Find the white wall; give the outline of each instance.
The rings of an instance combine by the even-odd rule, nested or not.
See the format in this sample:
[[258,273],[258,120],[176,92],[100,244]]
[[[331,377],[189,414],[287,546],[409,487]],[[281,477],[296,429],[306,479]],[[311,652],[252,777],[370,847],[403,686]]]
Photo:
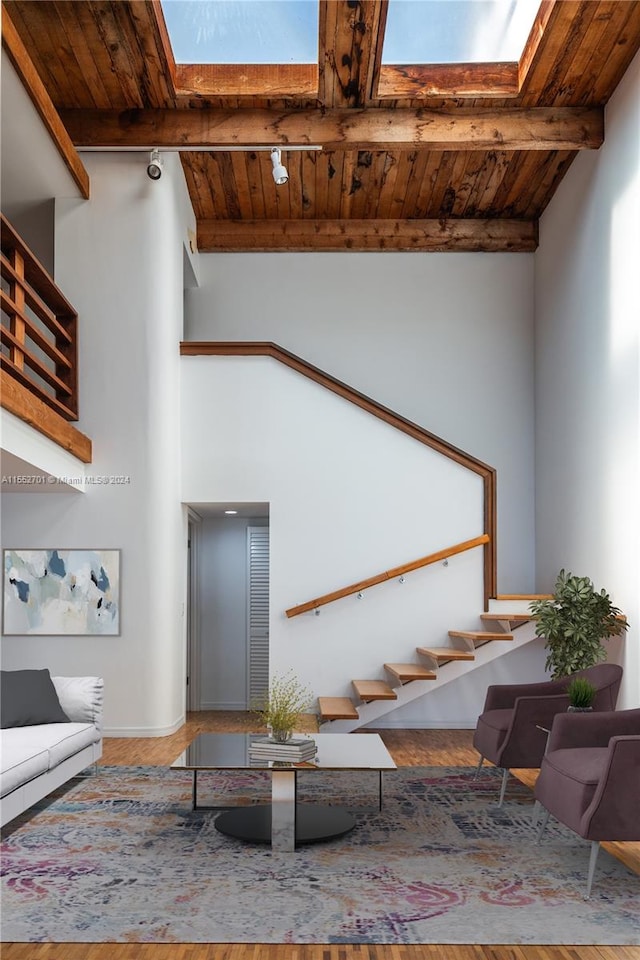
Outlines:
[[200,605],[199,617],[200,635],[199,680],[200,710],[245,710],[247,706],[247,614],[248,592],[247,527],[269,525],[266,518],[225,517],[204,519],[198,528],[198,573]]
[[536,255],[536,523],[538,587],[549,591],[561,566],[592,578],[598,588],[605,587],[632,624],[624,648],[625,673],[619,706],[637,706],[640,702],[640,560],[639,556],[640,426],[640,361],[638,287],[640,245],[640,54],[633,62],[605,110],[605,142],[598,152],[580,153],[541,220],[540,245]]
[[210,255],[202,259],[200,288],[187,293],[187,337],[193,340],[271,340],[494,467],[498,471],[499,591],[507,594],[534,591],[533,254],[397,254],[384,253],[262,254]]
[[55,206],[54,199],[44,201],[26,206],[22,205],[3,207],[3,211],[16,231],[25,242],[46,270],[53,276],[54,273],[55,239]]
[[[182,362],[182,499],[192,503],[240,501],[270,503],[270,662],[272,675],[292,670],[319,696],[349,695],[351,679],[384,677],[383,662],[414,661],[417,644],[445,644],[448,630],[478,628],[483,599],[481,548],[408,575],[403,585],[394,580],[366,591],[363,601],[351,596],[323,608],[320,617],[310,614],[287,619],[285,609],[482,533],[483,517],[482,479],[269,358],[183,357]],[[429,704],[417,702],[406,709],[408,725],[437,720]],[[440,701],[440,709],[451,714],[451,696]]]
[[122,552],[121,637],[15,637],[3,639],[3,664],[6,669],[47,666],[56,674],[99,674],[105,677],[105,728],[114,735],[158,735],[172,731],[184,719],[184,610],[186,567],[186,527],[179,495],[179,355],[183,310],[183,243],[193,220],[178,156],[167,156],[162,180],[154,184],[146,177],[144,156],[134,154],[92,154],[84,157],[91,177],[91,200],[56,203],[56,281],[79,312],[80,429],[93,439],[94,459],[86,473],[96,476],[127,476],[126,484],[89,484],[83,497],[11,495],[2,498],[3,541],[14,546],[121,548]]
[[2,199],[2,211],[48,271],[54,273],[54,197],[80,198],[80,190],[22,82],[6,50],[0,51],[2,90],[2,109],[0,115],[0,195]]

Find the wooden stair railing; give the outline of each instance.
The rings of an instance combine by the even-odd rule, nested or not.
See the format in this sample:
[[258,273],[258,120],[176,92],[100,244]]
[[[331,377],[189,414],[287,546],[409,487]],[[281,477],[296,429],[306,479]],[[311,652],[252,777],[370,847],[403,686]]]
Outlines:
[[78,420],[77,365],[77,313],[58,288],[43,266],[17,233],[3,214],[1,220],[1,273],[3,282],[0,297],[2,320],[0,331],[2,350],[0,357],[1,369],[67,421]]
[[371,587],[391,580],[413,571],[448,558],[476,547],[486,545],[489,541],[488,533],[460,543],[376,575],[343,588],[290,608],[285,611],[287,617],[291,618],[318,608],[321,606],[354,594]]
[[480,476],[483,482],[483,496],[484,530],[487,538],[484,542],[484,605],[487,610],[489,599],[497,595],[497,527],[496,504],[496,470],[490,466],[356,390],[272,342],[251,341],[233,342],[183,341],[179,347],[182,356],[264,356],[271,357],[404,433]]

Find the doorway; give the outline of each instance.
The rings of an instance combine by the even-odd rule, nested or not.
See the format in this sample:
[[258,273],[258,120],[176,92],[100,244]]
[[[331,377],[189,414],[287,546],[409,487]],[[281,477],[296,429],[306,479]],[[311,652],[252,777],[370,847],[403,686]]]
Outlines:
[[188,702],[190,710],[244,711],[252,708],[268,688],[269,664],[269,510],[266,504],[192,504],[201,519],[195,539],[190,535],[192,552],[197,550],[197,560],[188,564],[197,587],[190,586],[188,592],[190,608],[187,619],[190,638],[188,662]]

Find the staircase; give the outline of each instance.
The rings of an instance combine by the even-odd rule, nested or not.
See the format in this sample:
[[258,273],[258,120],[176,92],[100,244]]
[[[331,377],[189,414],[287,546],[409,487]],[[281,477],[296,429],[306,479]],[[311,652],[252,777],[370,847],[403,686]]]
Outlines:
[[531,614],[527,612],[528,603],[520,610],[513,608],[523,605],[491,600],[491,611],[480,614],[481,626],[489,629],[467,630],[449,630],[448,645],[416,647],[417,659],[411,663],[383,663],[386,679],[352,680],[352,697],[318,697],[319,721],[324,732],[350,732],[445,684],[449,683],[500,656],[507,650],[515,649],[535,639],[535,627]]

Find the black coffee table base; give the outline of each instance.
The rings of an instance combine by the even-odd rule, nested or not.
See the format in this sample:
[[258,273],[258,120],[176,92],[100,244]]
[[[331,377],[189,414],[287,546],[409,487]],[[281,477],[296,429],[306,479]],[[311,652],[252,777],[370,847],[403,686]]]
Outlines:
[[[307,803],[298,803],[295,808],[295,845],[319,842],[342,836],[352,830],[355,825],[355,818],[346,810],[340,807]],[[215,828],[222,833],[244,841],[270,844],[272,840],[272,804],[259,804],[248,807],[235,808],[218,816],[215,821]]]
[[[395,769],[395,764],[378,734],[355,736],[348,734],[315,734],[316,755],[314,761],[300,764],[287,760],[275,761],[252,757],[251,750],[255,734],[210,734],[198,734],[195,740],[172,765],[173,769],[191,770],[193,775],[192,810],[225,810],[217,818],[215,825],[220,832],[249,842],[269,844],[277,852],[293,852],[299,845],[323,841],[343,836],[355,827],[355,817],[342,805],[298,803],[297,781],[299,772],[310,778],[319,776],[326,770],[375,771],[379,778],[379,809],[382,805],[382,771]],[[271,796],[264,798],[266,803],[239,807],[222,803],[217,806],[204,806],[198,803],[198,778],[201,771],[233,770],[238,769],[256,771],[263,779],[270,778]]]

